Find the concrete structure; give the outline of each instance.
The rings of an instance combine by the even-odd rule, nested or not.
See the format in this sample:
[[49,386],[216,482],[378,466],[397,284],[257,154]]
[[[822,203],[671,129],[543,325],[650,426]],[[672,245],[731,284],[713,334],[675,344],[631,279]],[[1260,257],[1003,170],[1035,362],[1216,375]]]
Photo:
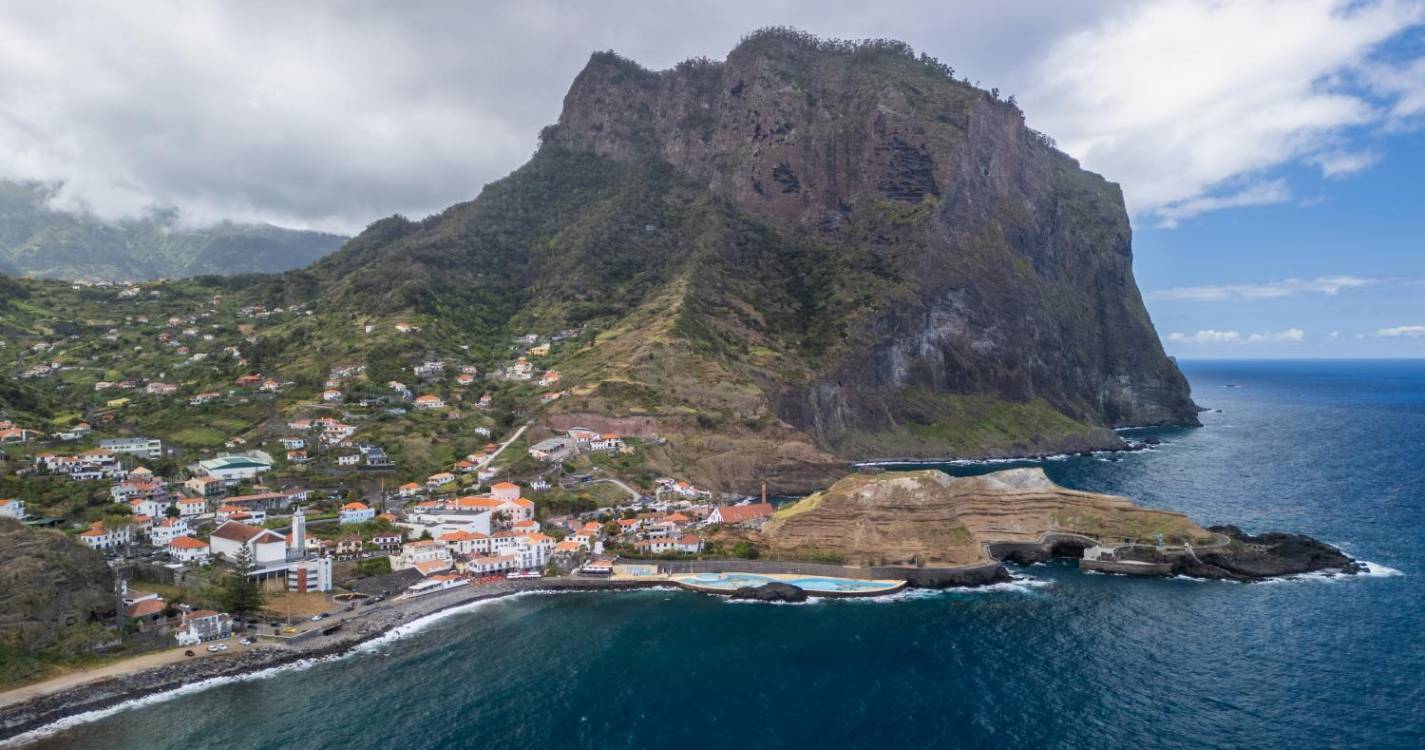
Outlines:
[[328,592],[332,590],[332,559],[328,557],[316,557],[292,563],[287,569],[287,590],[300,593],[311,592]]
[[127,437],[123,438],[106,439],[100,441],[100,449],[108,451],[129,454],[151,459],[161,458],[163,454],[162,440],[143,437]]
[[10,499],[0,499],[0,517],[6,517],[18,520],[23,520],[26,516],[25,502],[18,498],[12,498]]

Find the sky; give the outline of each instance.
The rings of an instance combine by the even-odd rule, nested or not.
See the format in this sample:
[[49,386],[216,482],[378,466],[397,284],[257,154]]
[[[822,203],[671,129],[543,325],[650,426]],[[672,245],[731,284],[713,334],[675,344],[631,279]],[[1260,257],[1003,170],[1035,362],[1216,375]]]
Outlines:
[[529,158],[541,127],[556,120],[566,88],[594,50],[613,49],[656,70],[694,56],[722,59],[743,34],[762,26],[788,25],[831,38],[892,37],[937,57],[982,86],[1015,95],[1029,121],[1087,167],[1123,185],[1135,234],[1135,274],[1167,350],[1180,357],[1425,357],[1425,0],[1171,0],[983,3],[766,0],[745,3],[524,0],[518,3],[432,2],[83,2],[0,0],[0,178],[60,183],[54,206],[113,219],[173,208],[193,225],[228,219],[352,233],[393,212],[418,218],[470,197]]

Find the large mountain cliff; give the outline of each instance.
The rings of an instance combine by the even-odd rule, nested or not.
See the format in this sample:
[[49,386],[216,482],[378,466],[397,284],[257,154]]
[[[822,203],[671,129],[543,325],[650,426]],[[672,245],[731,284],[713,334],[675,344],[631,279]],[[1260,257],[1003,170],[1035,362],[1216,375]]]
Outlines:
[[1132,276],[1130,228],[1119,187],[1085,170],[1030,128],[1017,106],[953,78],[945,67],[894,42],[844,43],[773,29],[748,36],[723,62],[692,61],[655,73],[613,53],[596,53],[568,92],[559,121],[542,133],[540,149],[529,163],[468,202],[420,222],[385,219],[312,268],[289,277],[289,289],[318,289],[326,301],[367,313],[417,313],[476,337],[592,325],[598,340],[559,365],[573,394],[547,408],[548,422],[633,425],[674,439],[669,464],[724,486],[786,476],[788,489],[828,477],[842,458],[1017,454],[1113,446],[1112,426],[1197,423],[1186,381],[1161,348]]

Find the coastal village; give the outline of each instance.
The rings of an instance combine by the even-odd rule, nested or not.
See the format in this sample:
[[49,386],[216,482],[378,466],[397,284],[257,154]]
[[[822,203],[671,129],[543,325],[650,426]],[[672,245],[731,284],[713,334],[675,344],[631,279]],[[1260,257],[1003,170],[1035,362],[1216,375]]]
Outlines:
[[[256,361],[264,328],[310,314],[304,306],[269,307],[221,298],[169,300],[167,284],[127,285],[100,282],[72,284],[74,295],[103,298],[118,317],[100,336],[6,336],[0,350],[16,379],[42,383],[65,401],[47,422],[16,411],[0,418],[0,515],[34,528],[55,529],[104,556],[115,575],[114,607],[92,645],[93,652],[207,645],[217,653],[231,637],[288,639],[327,629],[323,620],[380,602],[544,576],[610,577],[616,561],[695,559],[706,554],[756,554],[736,541],[736,530],[760,527],[774,512],[765,498],[727,497],[682,478],[636,471],[655,435],[625,435],[580,425],[534,434],[531,414],[579,388],[559,374],[557,355],[580,331],[517,336],[489,367],[458,348],[411,358],[399,368],[354,359],[325,366],[321,382],[284,377],[282,367]],[[262,602],[250,611],[228,612],[214,593],[235,576],[251,581]],[[356,324],[350,334],[420,341],[422,325],[399,320]]]

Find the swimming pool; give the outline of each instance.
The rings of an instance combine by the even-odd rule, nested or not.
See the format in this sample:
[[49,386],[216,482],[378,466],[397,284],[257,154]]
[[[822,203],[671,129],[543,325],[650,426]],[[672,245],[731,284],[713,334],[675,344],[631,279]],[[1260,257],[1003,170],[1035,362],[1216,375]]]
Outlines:
[[786,574],[762,574],[733,572],[729,573],[701,573],[672,577],[673,581],[691,589],[721,592],[727,592],[748,586],[758,586],[771,582],[778,582],[792,585],[814,594],[849,595],[863,595],[891,593],[905,586],[905,581],[887,580],[872,580]]

